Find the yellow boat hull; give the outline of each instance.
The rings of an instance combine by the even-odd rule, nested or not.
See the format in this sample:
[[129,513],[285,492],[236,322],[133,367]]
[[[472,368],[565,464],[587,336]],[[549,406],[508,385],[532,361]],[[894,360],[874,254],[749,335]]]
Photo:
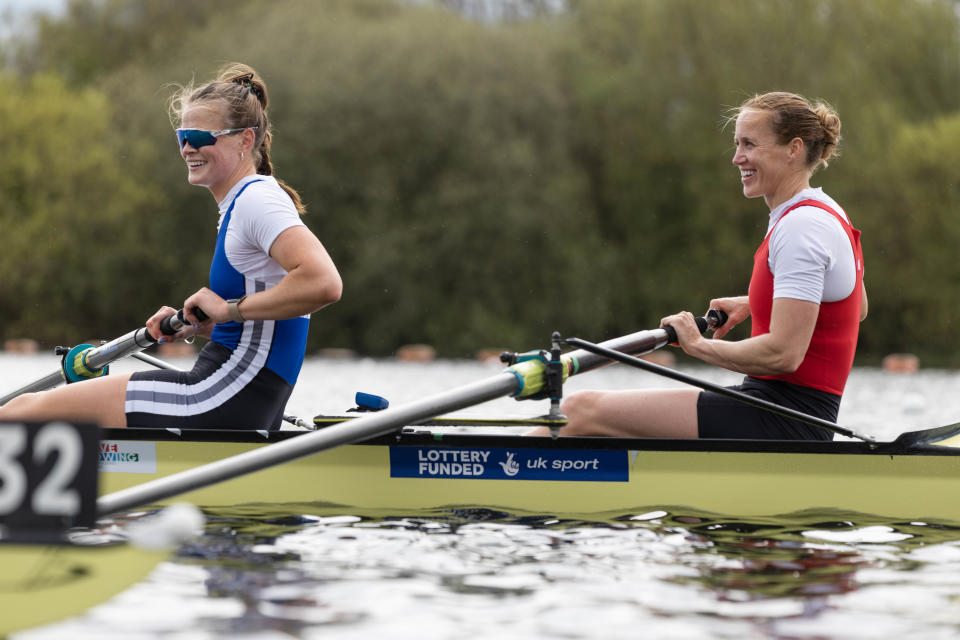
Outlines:
[[0,601],[2,608],[0,619],[0,638],[15,631],[43,625],[82,613],[91,607],[105,601],[146,577],[156,565],[167,557],[168,553],[147,551],[122,543],[103,545],[40,545],[3,543],[0,547]]
[[[516,437],[412,433],[336,448],[179,495],[169,502],[186,501],[209,508],[261,503],[313,503],[325,511],[346,514],[421,512],[460,506],[603,520],[662,509],[674,512],[708,512],[743,517],[767,517],[806,511],[857,512],[892,519],[960,524],[960,449],[928,446],[913,450],[877,449],[858,443],[787,443],[590,439],[540,439]],[[142,579],[166,556],[125,545],[48,547],[0,544],[0,602],[3,606],[0,635],[78,614]],[[108,494],[297,436],[293,433],[190,432],[179,435],[166,431],[107,430],[101,445],[100,493]],[[408,477],[432,471],[431,461],[448,474],[444,477]],[[555,467],[538,479],[534,467]],[[564,464],[580,474],[565,480]],[[509,476],[497,474],[518,459]],[[602,458],[614,471],[600,470]]]
[[[412,435],[379,439],[371,443],[344,446],[194,491],[176,498],[204,506],[265,502],[325,502],[359,509],[428,509],[451,505],[473,505],[541,513],[588,513],[633,510],[668,505],[741,516],[781,514],[810,509],[837,509],[900,518],[960,521],[960,502],[952,498],[960,492],[960,453],[956,449],[928,447],[920,451],[896,453],[877,451],[858,443],[789,443],[727,442],[712,450],[707,442],[593,439],[561,439],[557,441],[515,437]],[[622,456],[623,476],[620,480],[599,480],[588,475],[575,481],[525,479],[524,469],[513,478],[455,477],[398,477],[396,454],[427,457],[423,452],[450,450],[463,460],[493,451],[491,458],[532,448],[547,458],[568,452],[605,451]],[[112,492],[262,446],[279,437],[273,433],[269,438],[236,435],[205,442],[188,435],[155,441],[156,471],[152,473],[102,472],[101,492]]]

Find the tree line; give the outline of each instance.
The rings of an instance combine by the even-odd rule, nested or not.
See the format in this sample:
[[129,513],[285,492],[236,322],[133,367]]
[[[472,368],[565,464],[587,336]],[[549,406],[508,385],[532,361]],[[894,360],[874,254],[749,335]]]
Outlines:
[[173,84],[208,79],[222,63],[237,59],[258,68],[271,91],[275,172],[301,192],[310,210],[304,219],[325,244],[345,278],[344,299],[314,316],[309,348],[346,347],[368,355],[388,355],[403,343],[424,342],[453,358],[487,347],[523,349],[545,346],[552,330],[600,340],[656,325],[660,317],[680,309],[703,312],[711,297],[744,293],[768,216],[762,201],[743,199],[733,157],[729,109],[754,93],[785,89],[830,101],[843,119],[842,155],[813,180],[841,203],[862,232],[871,315],[862,327],[858,363],[867,364],[892,351],[910,351],[943,366],[960,363],[960,334],[953,331],[951,294],[960,274],[954,255],[960,229],[960,21],[949,0],[570,0],[561,9],[537,0],[513,19],[477,20],[457,2],[428,4],[385,0],[204,0],[71,0],[64,14],[35,16],[31,31],[3,43],[3,86],[0,96],[0,274],[1,338],[33,337],[48,345],[117,335],[139,324],[162,304],[174,305],[206,281],[218,214],[209,193],[188,185],[166,110]]

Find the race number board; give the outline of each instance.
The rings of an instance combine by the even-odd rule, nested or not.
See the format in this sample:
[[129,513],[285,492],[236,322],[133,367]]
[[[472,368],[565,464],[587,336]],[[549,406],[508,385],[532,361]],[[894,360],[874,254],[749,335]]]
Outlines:
[[79,425],[58,421],[44,423],[0,423],[0,540],[39,539],[45,533],[57,534],[72,526],[92,526],[96,519],[96,505],[98,486],[99,429],[91,425]]

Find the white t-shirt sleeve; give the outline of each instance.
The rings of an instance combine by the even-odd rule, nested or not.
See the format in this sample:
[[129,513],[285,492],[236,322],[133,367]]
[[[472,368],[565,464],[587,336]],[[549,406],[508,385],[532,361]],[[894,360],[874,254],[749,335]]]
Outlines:
[[[244,235],[248,238],[264,252],[268,254],[278,235],[288,228],[295,226],[304,225],[285,192],[271,189],[255,189],[260,185],[254,184],[247,189],[264,192],[249,194],[261,196],[255,200],[251,198],[245,201],[242,196],[238,200],[236,208],[240,210],[239,215],[239,220],[244,227]],[[259,210],[249,211],[252,207],[243,205],[252,205]]]
[[803,300],[817,303],[841,300],[849,296],[855,286],[856,276],[852,249],[849,239],[840,222],[828,213],[812,207],[803,207],[791,212],[777,224],[771,234],[769,246],[770,250],[769,264],[774,277],[774,298],[787,298]]
[[285,230],[295,226],[302,226],[303,222],[286,193],[278,187],[264,183],[255,183],[250,185],[236,201],[232,214],[226,247],[229,262],[239,271],[257,277],[275,275],[283,270],[269,255],[271,247],[278,236]]

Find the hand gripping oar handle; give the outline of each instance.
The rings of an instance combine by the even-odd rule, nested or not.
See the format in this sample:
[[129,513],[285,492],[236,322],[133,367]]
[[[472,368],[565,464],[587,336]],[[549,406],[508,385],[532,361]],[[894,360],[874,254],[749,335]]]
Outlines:
[[[144,328],[140,328],[120,338],[100,346],[88,350],[82,354],[83,368],[95,371],[118,359],[142,351],[158,341]],[[175,314],[169,316],[161,321],[161,331],[166,335],[173,335],[190,323],[185,320],[182,309]],[[194,307],[194,314],[203,321],[208,317],[199,307]],[[75,367],[80,366],[79,362]]]
[[[93,369],[100,368],[122,357],[140,352],[158,341],[144,328],[140,328],[120,338],[95,348],[91,349],[84,354],[84,360],[86,367]],[[161,321],[161,332],[167,335],[173,335],[186,326],[191,324],[185,319],[181,308],[176,314],[172,314]],[[201,321],[207,318],[206,314],[198,307],[194,307],[194,313]]]
[[[714,309],[709,309],[705,317],[696,317],[695,321],[700,332],[703,333],[708,329],[715,329],[725,324],[728,317],[726,313],[720,310]],[[662,328],[666,333],[668,343],[676,343],[678,339],[676,332],[672,326],[667,325]]]
[[[165,335],[174,335],[184,327],[190,325],[184,316],[184,312],[182,308],[179,311],[163,319],[160,326],[161,332]],[[205,321],[208,317],[200,307],[194,307],[193,312],[200,321]]]

